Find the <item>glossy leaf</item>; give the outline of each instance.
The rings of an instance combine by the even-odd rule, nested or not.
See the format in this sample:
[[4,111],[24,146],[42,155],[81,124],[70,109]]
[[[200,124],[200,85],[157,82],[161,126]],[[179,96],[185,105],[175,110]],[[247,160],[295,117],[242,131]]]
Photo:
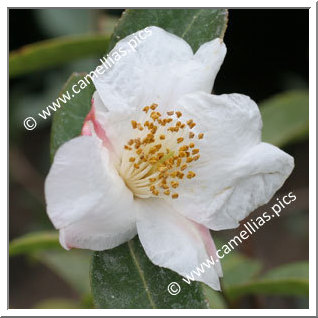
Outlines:
[[94,56],[96,59],[104,53],[108,46],[109,42],[109,36],[104,34],[97,34],[93,35],[89,35],[65,37],[57,38],[28,45],[10,53],[9,60],[9,74],[10,78],[36,71],[45,69],[77,59],[92,56]]
[[309,118],[309,96],[307,90],[296,90],[282,93],[272,97],[259,104],[263,121],[263,140],[281,147],[286,145],[292,142],[308,138]]
[[228,17],[228,13],[226,9],[208,9],[203,9],[129,9],[124,12],[112,36],[110,44],[110,49],[114,47],[119,40],[135,32],[148,26],[158,26],[184,39],[192,48],[194,52],[204,43],[218,37],[223,38],[226,29]]
[[22,254],[29,254],[45,250],[52,249],[62,249],[59,243],[58,232],[56,231],[46,231],[44,232],[36,232],[27,234],[21,237],[15,239],[10,242],[9,247],[9,256],[14,256]]
[[298,263],[283,265],[268,272],[256,279],[246,283],[236,284],[227,287],[225,291],[227,296],[231,299],[234,299],[247,294],[277,295],[308,295],[309,291],[309,281],[308,262],[300,262]]

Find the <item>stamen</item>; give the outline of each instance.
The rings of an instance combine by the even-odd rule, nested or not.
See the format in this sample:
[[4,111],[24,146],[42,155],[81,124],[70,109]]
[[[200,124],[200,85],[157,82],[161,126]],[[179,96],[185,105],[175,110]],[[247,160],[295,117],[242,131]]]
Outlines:
[[[195,137],[195,133],[191,131],[196,125],[193,119],[181,120],[183,114],[179,111],[168,111],[163,116],[157,109],[159,105],[154,103],[149,106],[143,107],[140,117],[135,120],[131,120],[132,132],[132,138],[128,140],[124,147],[119,172],[135,196],[140,198],[159,197],[169,196],[173,199],[177,199],[180,194],[171,191],[179,187],[179,182],[187,182],[196,176],[195,172],[188,170],[195,166],[195,162],[200,158],[198,145],[190,140]],[[197,133],[197,140],[203,139],[204,133]]]
[[134,130],[135,129],[137,128],[137,123],[134,119],[133,121],[132,119],[131,124]]
[[182,115],[183,114],[179,111],[177,111],[175,112],[178,118],[180,118]]
[[198,154],[199,153],[199,149],[193,149],[192,152],[192,154]]

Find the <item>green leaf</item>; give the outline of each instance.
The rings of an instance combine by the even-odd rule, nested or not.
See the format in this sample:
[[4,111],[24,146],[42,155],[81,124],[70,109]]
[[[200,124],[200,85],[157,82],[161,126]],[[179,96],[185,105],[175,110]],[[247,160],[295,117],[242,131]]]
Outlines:
[[81,58],[92,56],[98,57],[102,55],[108,47],[109,41],[109,36],[104,34],[97,34],[93,35],[88,35],[65,37],[57,38],[36,43],[25,46],[16,51],[10,53],[9,62],[9,76],[11,78],[39,70],[43,70],[54,66]]
[[234,285],[243,284],[248,282],[255,278],[259,273],[261,271],[262,267],[261,263],[257,260],[248,258],[236,252],[232,252],[225,256],[222,260],[222,265],[224,276],[222,280],[225,293],[227,289]]
[[91,252],[84,250],[73,250],[67,251],[62,249],[58,251],[47,251],[39,253],[33,255],[35,259],[44,264],[54,272],[66,281],[71,287],[81,295],[88,295],[90,292],[89,271]]
[[309,291],[309,279],[308,262],[300,262],[298,263],[283,265],[268,272],[259,278],[249,282],[241,284],[233,284],[226,289],[226,294],[231,300],[242,296],[248,294],[277,295],[308,295]]
[[58,231],[46,231],[44,232],[36,232],[27,234],[21,237],[15,239],[10,242],[9,247],[9,256],[14,256],[24,254],[29,254],[37,252],[42,250],[53,249],[61,249],[59,242]]
[[202,291],[207,303],[208,303],[208,308],[213,309],[224,309],[228,308],[228,307],[224,298],[221,292],[216,291],[204,284],[201,284]]
[[218,37],[223,38],[227,25],[228,17],[228,13],[226,9],[142,9],[128,9],[123,14],[112,36],[110,44],[110,49],[112,49],[119,40],[135,32],[148,26],[158,26],[184,39],[192,48],[194,52],[204,43],[212,40]]
[[[91,107],[91,100],[93,93],[96,90],[92,82],[91,84],[86,87],[77,95],[76,95],[58,110],[54,113],[51,134],[51,145],[50,149],[51,155],[51,159],[53,159],[55,153],[58,148],[65,142],[75,137],[80,135],[84,120]],[[85,74],[73,73],[61,91],[60,96],[67,91],[71,91],[71,87],[75,84],[85,76]]]
[[309,96],[307,90],[295,90],[282,93],[272,97],[271,98],[260,103],[260,108],[263,121],[263,140],[281,147],[286,145],[292,142],[308,138],[309,118]]
[[[128,243],[113,249],[101,252],[94,253],[91,269],[91,284],[93,296],[96,306],[100,308],[203,308],[207,308],[207,303],[202,292],[202,284],[194,282],[189,285],[182,281],[180,276],[169,270],[155,266],[148,258],[144,252],[137,236],[136,238]],[[181,288],[181,292],[177,295],[170,295],[166,288],[172,282],[177,282]]]

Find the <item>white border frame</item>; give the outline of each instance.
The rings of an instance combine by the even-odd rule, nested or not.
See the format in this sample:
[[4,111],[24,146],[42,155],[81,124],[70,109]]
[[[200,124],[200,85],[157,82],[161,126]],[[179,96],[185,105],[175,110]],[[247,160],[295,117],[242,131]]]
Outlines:
[[[211,315],[218,316],[316,316],[316,1],[277,0],[255,1],[216,0],[212,1],[195,0],[196,7],[206,7],[237,8],[237,4],[244,8],[309,8],[309,37],[310,41],[309,50],[310,69],[309,74],[309,98],[310,102],[309,139],[309,167],[310,171],[309,186],[309,249],[310,253],[309,262],[310,282],[309,309],[286,309],[282,310],[276,309],[221,309],[217,310],[213,309],[129,309],[124,310],[118,309],[7,309],[8,290],[7,285],[8,262],[1,261],[1,285],[0,312],[1,316],[85,316],[117,316],[121,315],[140,316],[207,316]],[[36,7],[81,7],[78,0],[57,0],[44,3],[40,0],[31,0],[27,2],[20,0],[7,1],[2,5],[0,18],[2,43],[7,43],[8,25],[7,8],[24,7],[27,3],[29,8]],[[1,196],[2,209],[1,236],[1,251],[3,256],[7,257],[7,244],[8,232],[6,214],[3,212],[7,210],[8,185],[6,178],[9,172],[4,170],[8,167],[7,158],[1,156],[2,165]],[[102,8],[106,6],[110,8],[142,7],[146,8],[150,5],[149,1],[137,0],[133,2],[118,0],[113,2],[115,6],[107,2],[99,0],[92,0],[87,3],[90,7]],[[1,57],[2,70],[7,70],[1,77],[1,96],[7,96],[7,103],[9,103],[8,89],[8,58],[7,53],[4,49],[0,51]],[[2,149],[8,148],[8,127],[7,121],[2,120],[0,139]],[[179,7],[176,0],[162,0],[151,7]],[[182,7],[194,7],[191,1],[182,1]],[[8,118],[8,110],[4,115]]]

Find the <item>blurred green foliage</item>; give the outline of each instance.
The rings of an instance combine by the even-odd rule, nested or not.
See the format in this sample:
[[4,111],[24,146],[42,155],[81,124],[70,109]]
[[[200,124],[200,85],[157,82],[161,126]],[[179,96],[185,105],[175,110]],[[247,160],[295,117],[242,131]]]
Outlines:
[[288,144],[308,138],[309,122],[309,95],[308,90],[291,90],[274,96],[260,103],[260,108],[263,121],[263,140],[279,147],[282,147]]
[[103,34],[72,36],[54,39],[28,45],[14,52],[10,52],[9,61],[9,76],[12,78],[32,72],[42,70],[78,59],[90,56],[101,56],[107,48],[109,43],[109,35]]

